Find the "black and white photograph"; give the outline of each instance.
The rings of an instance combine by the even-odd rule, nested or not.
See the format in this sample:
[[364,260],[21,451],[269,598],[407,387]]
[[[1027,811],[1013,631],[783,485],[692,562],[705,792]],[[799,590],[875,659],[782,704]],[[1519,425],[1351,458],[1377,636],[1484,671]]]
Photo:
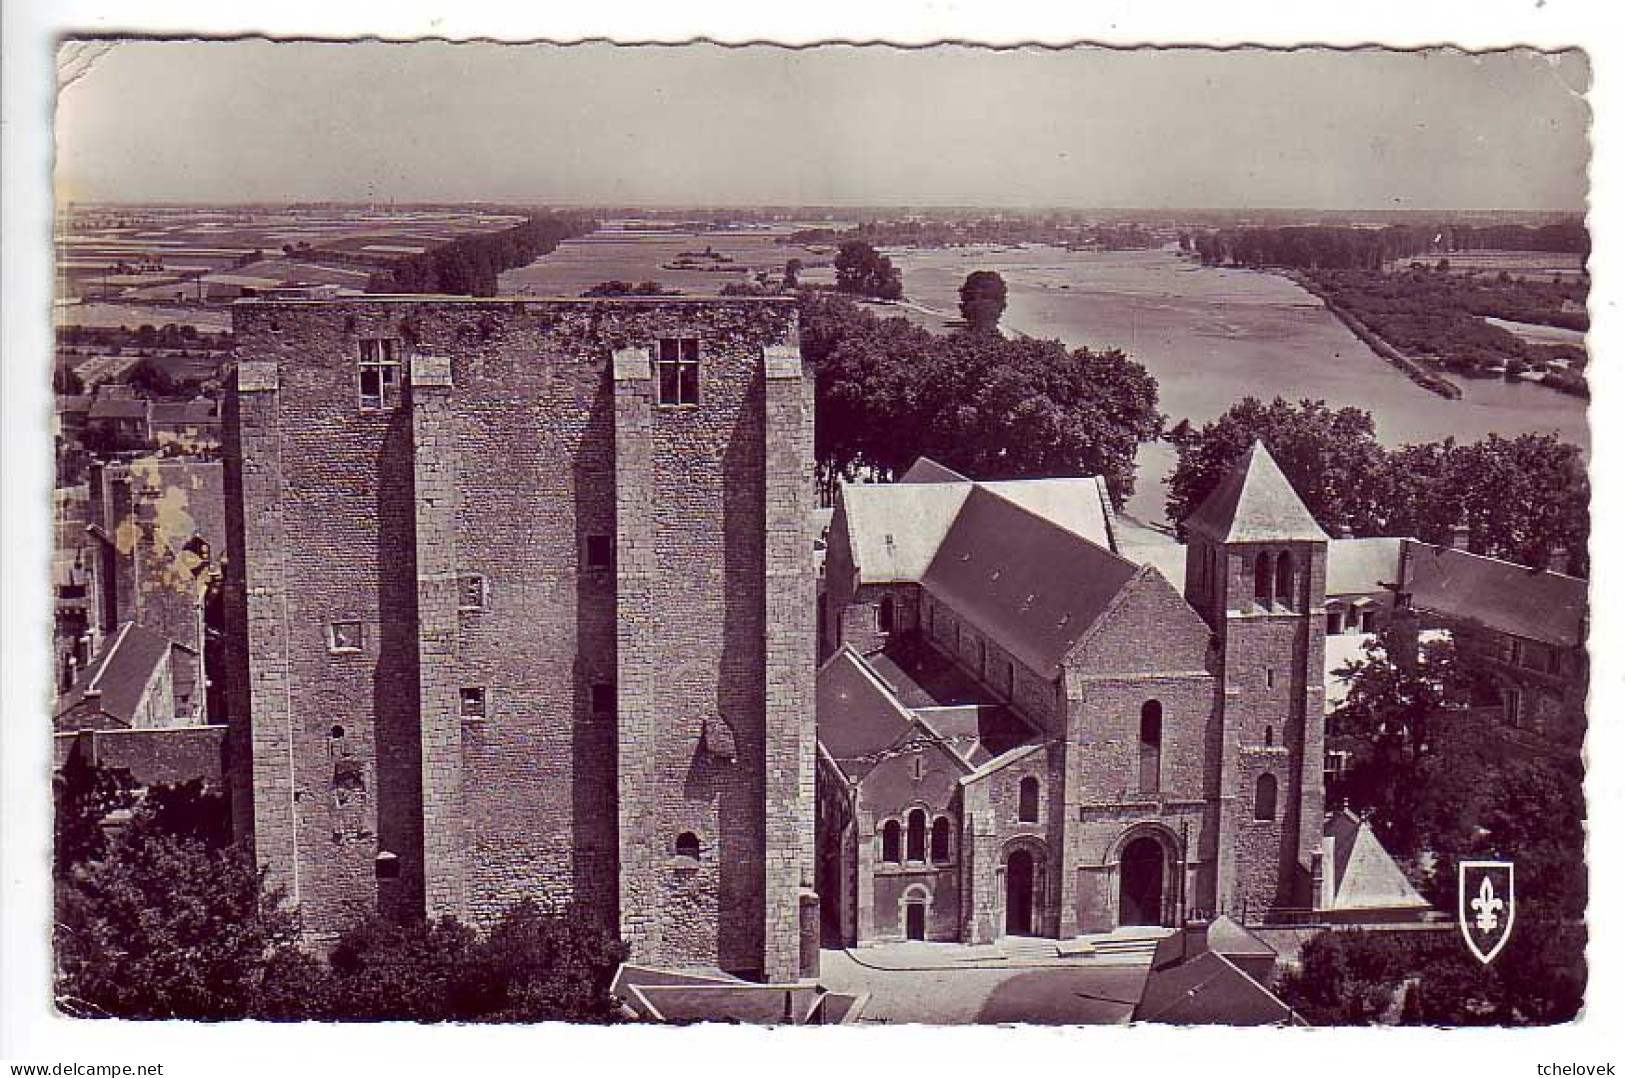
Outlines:
[[1127,1027],[1125,1051],[1165,1027],[1252,1027],[1241,1045],[1326,1027],[1607,1027],[1591,991],[1618,959],[1594,946],[1610,840],[1594,833],[1595,747],[1593,572],[1610,547],[1594,540],[1593,358],[1592,128],[1598,64],[1584,43],[1340,47],[852,42],[395,39],[165,33],[66,26],[52,43],[46,310],[25,372],[48,415],[26,431],[41,551],[20,566],[41,602],[5,604],[30,642],[38,699],[6,689],[6,728],[44,746],[26,801],[48,848],[5,853],[46,895],[35,942],[50,970],[36,1000],[63,1062],[78,1030],[271,1028],[287,1045],[320,1026],[603,1026],[604,1047],[660,1027],[831,1026],[797,1048],[904,1027]]

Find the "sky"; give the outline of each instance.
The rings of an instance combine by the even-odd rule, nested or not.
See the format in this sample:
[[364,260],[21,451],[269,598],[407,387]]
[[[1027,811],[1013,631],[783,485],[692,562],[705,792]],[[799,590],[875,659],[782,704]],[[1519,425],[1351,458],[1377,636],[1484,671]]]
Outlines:
[[102,53],[71,42],[59,56],[56,191],[72,201],[518,201],[549,204],[981,206],[1585,210],[1589,68],[1582,54],[1336,51],[898,49],[840,46],[795,50],[772,47],[331,43],[247,41],[123,41]]

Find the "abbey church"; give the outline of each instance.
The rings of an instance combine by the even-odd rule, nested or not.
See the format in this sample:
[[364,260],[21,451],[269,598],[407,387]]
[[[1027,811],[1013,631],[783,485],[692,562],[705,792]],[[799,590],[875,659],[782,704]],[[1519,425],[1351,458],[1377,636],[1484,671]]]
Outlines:
[[1323,806],[1325,603],[1329,540],[1262,444],[1256,444],[1186,523],[1189,541],[1172,564],[1130,541],[1098,479],[1063,479],[976,483],[925,460],[893,485],[845,485],[829,528],[820,601],[818,875],[826,937],[846,944],[907,938],[981,943],[1006,935],[1076,936],[1131,925],[1167,925],[1222,913],[1246,922],[1288,918],[1335,904],[1337,861]]

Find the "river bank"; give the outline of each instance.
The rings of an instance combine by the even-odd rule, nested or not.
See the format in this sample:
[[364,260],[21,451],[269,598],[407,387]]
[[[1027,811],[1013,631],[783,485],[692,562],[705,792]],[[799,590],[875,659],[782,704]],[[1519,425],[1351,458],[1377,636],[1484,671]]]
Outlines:
[[1447,399],[1458,400],[1462,397],[1461,387],[1441,374],[1427,368],[1423,361],[1406,355],[1389,343],[1307,278],[1291,270],[1283,270],[1281,274],[1321,300],[1329,311],[1374,352],[1388,361],[1419,386]]

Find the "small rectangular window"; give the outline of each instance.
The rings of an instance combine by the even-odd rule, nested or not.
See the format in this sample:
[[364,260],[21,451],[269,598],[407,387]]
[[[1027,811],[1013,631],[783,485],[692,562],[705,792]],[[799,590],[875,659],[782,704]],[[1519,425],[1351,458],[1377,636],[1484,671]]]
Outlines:
[[344,653],[361,652],[364,642],[361,621],[333,621],[328,625],[328,647],[330,651]]
[[667,405],[697,405],[699,401],[699,373],[700,343],[698,338],[661,338],[657,345],[658,404]]
[[487,716],[486,703],[486,693],[484,687],[465,687],[460,690],[460,713],[463,718],[474,718],[483,719]]
[[616,710],[617,703],[615,682],[599,682],[591,685],[591,710],[594,715],[612,715]]
[[588,568],[599,569],[612,569],[615,565],[615,542],[613,536],[603,535],[589,535],[586,540],[586,561]]
[[459,591],[458,606],[460,611],[478,611],[486,608],[487,588],[486,578],[479,574],[462,574],[458,580]]
[[359,404],[362,411],[379,411],[394,407],[399,403],[401,376],[401,362],[396,340],[391,339],[361,339],[359,343]]

